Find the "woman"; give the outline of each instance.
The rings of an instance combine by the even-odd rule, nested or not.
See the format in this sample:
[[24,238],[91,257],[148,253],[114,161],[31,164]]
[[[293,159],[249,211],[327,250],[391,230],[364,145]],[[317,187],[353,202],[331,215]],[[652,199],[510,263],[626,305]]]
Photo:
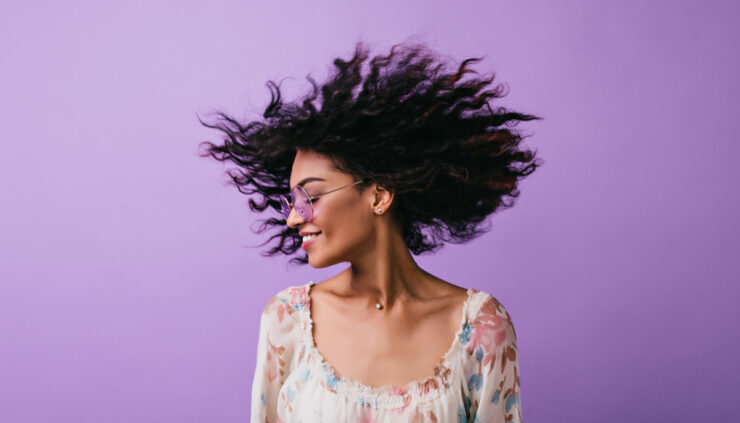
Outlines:
[[480,224],[497,209],[512,206],[519,180],[541,165],[533,152],[518,148],[523,137],[509,128],[537,117],[491,106],[490,100],[504,96],[501,85],[488,89],[494,78],[463,78],[478,59],[467,59],[452,71],[423,45],[395,45],[387,56],[374,56],[362,72],[369,53],[360,42],[350,60],[335,59],[336,70],[321,87],[309,77],[313,90],[297,102],[283,103],[278,85],[268,82],[272,98],[263,119],[243,124],[221,112],[219,123],[203,125],[226,133],[221,146],[208,142],[206,155],[240,165],[229,174],[242,193],[259,195],[261,201],[249,200],[251,210],[282,213],[263,222],[260,232],[273,228],[279,230],[267,241],[278,240],[266,255],[293,254],[300,248],[306,253],[290,261],[321,268],[348,261],[347,269],[318,284],[311,281],[281,289],[266,305],[261,316],[256,370],[252,390],[252,422],[521,422],[517,342],[509,312],[490,293],[449,283],[419,268],[412,256],[437,250],[443,242],[464,243],[487,231]]

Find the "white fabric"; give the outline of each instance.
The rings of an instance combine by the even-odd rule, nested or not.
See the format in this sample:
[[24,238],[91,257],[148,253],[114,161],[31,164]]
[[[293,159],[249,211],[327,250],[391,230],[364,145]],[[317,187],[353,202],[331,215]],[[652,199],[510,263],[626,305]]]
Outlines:
[[309,291],[314,282],[282,289],[268,302],[261,316],[256,366],[252,389],[251,421],[275,423],[365,422],[466,422],[521,423],[520,388],[518,365],[518,351],[514,327],[507,311],[491,294],[469,287],[459,327],[452,345],[430,376],[423,380],[411,382],[403,387],[394,386],[370,387],[339,375],[316,349],[313,338]]

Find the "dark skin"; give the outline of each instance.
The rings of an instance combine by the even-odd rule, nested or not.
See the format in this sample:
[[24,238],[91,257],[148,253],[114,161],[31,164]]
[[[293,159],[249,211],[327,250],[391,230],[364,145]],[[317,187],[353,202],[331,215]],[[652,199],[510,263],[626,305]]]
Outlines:
[[[393,385],[404,386],[413,381],[419,381],[434,374],[434,368],[450,348],[461,322],[463,304],[467,298],[466,289],[447,282],[421,269],[414,260],[403,240],[400,227],[389,210],[393,203],[393,193],[374,183],[359,193],[352,187],[343,188],[313,201],[314,215],[309,223],[292,210],[287,222],[289,226],[308,233],[322,231],[306,249],[310,265],[315,268],[322,268],[348,261],[350,266],[334,276],[313,286],[310,293],[315,346],[339,375],[372,387]],[[331,159],[308,150],[299,150],[293,164],[290,183],[292,187],[305,178],[318,177],[325,180],[308,182],[304,186],[311,196],[355,182],[353,176],[334,169]],[[383,305],[381,310],[376,309],[376,303]]]

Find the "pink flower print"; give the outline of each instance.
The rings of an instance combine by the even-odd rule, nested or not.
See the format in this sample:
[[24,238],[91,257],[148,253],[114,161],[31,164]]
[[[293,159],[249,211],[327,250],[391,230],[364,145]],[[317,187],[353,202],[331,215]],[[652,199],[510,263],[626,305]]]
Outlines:
[[400,410],[405,410],[411,405],[412,397],[411,395],[406,395],[404,398],[404,402],[402,408],[401,406]]
[[496,299],[495,297],[491,297],[490,299],[485,302],[482,306],[480,311],[480,315],[490,316],[491,315],[496,315],[500,307],[500,303]]
[[[282,356],[285,352],[286,347],[274,345],[270,340],[269,335],[267,337],[268,347],[266,351],[266,361],[268,370],[267,372],[268,382],[272,382],[279,376],[283,376],[285,373],[284,367],[286,363]],[[273,362],[273,357],[276,360]]]
[[392,386],[388,388],[388,393],[393,396],[402,396],[406,394],[406,389],[402,387],[394,385],[392,385]]
[[286,299],[282,298],[273,297],[267,305],[265,311],[268,314],[272,316],[276,315],[277,317],[278,323],[282,323],[286,313],[291,316],[294,312],[292,307],[285,307]]
[[424,381],[419,383],[420,390],[422,394],[427,394],[428,392],[439,388],[439,384],[437,380],[432,377],[430,377],[425,380]]
[[[272,366],[268,368],[267,375],[268,382],[272,382],[277,378],[278,374],[278,369],[276,366]],[[270,354],[268,351],[268,361],[269,359]]]
[[[390,387],[385,391],[391,396],[399,396],[403,398],[403,405],[397,408],[391,409],[391,413],[392,413],[398,417],[405,416],[408,408],[411,404],[412,396],[408,394],[407,388],[394,385]],[[416,421],[412,419],[407,421]]]
[[439,377],[444,381],[447,381],[451,373],[451,369],[446,365],[444,359],[434,367],[434,374]]
[[506,319],[496,313],[497,308],[495,299],[491,299],[484,304],[479,315],[472,323],[472,328],[467,345],[468,354],[472,354],[478,346],[482,347],[485,354],[493,354],[496,347],[502,344],[506,338],[505,324],[507,323]]
[[291,296],[291,302],[296,305],[302,305],[306,303],[306,286],[301,286],[299,287],[292,287],[290,292]]

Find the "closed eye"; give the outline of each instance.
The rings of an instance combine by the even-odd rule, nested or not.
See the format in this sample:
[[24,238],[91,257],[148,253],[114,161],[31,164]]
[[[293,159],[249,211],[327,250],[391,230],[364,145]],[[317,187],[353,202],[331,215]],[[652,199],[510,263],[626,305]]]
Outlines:
[[316,199],[320,198],[321,194],[314,194],[313,191],[306,189],[306,193],[307,193],[309,198],[313,201],[318,200]]

